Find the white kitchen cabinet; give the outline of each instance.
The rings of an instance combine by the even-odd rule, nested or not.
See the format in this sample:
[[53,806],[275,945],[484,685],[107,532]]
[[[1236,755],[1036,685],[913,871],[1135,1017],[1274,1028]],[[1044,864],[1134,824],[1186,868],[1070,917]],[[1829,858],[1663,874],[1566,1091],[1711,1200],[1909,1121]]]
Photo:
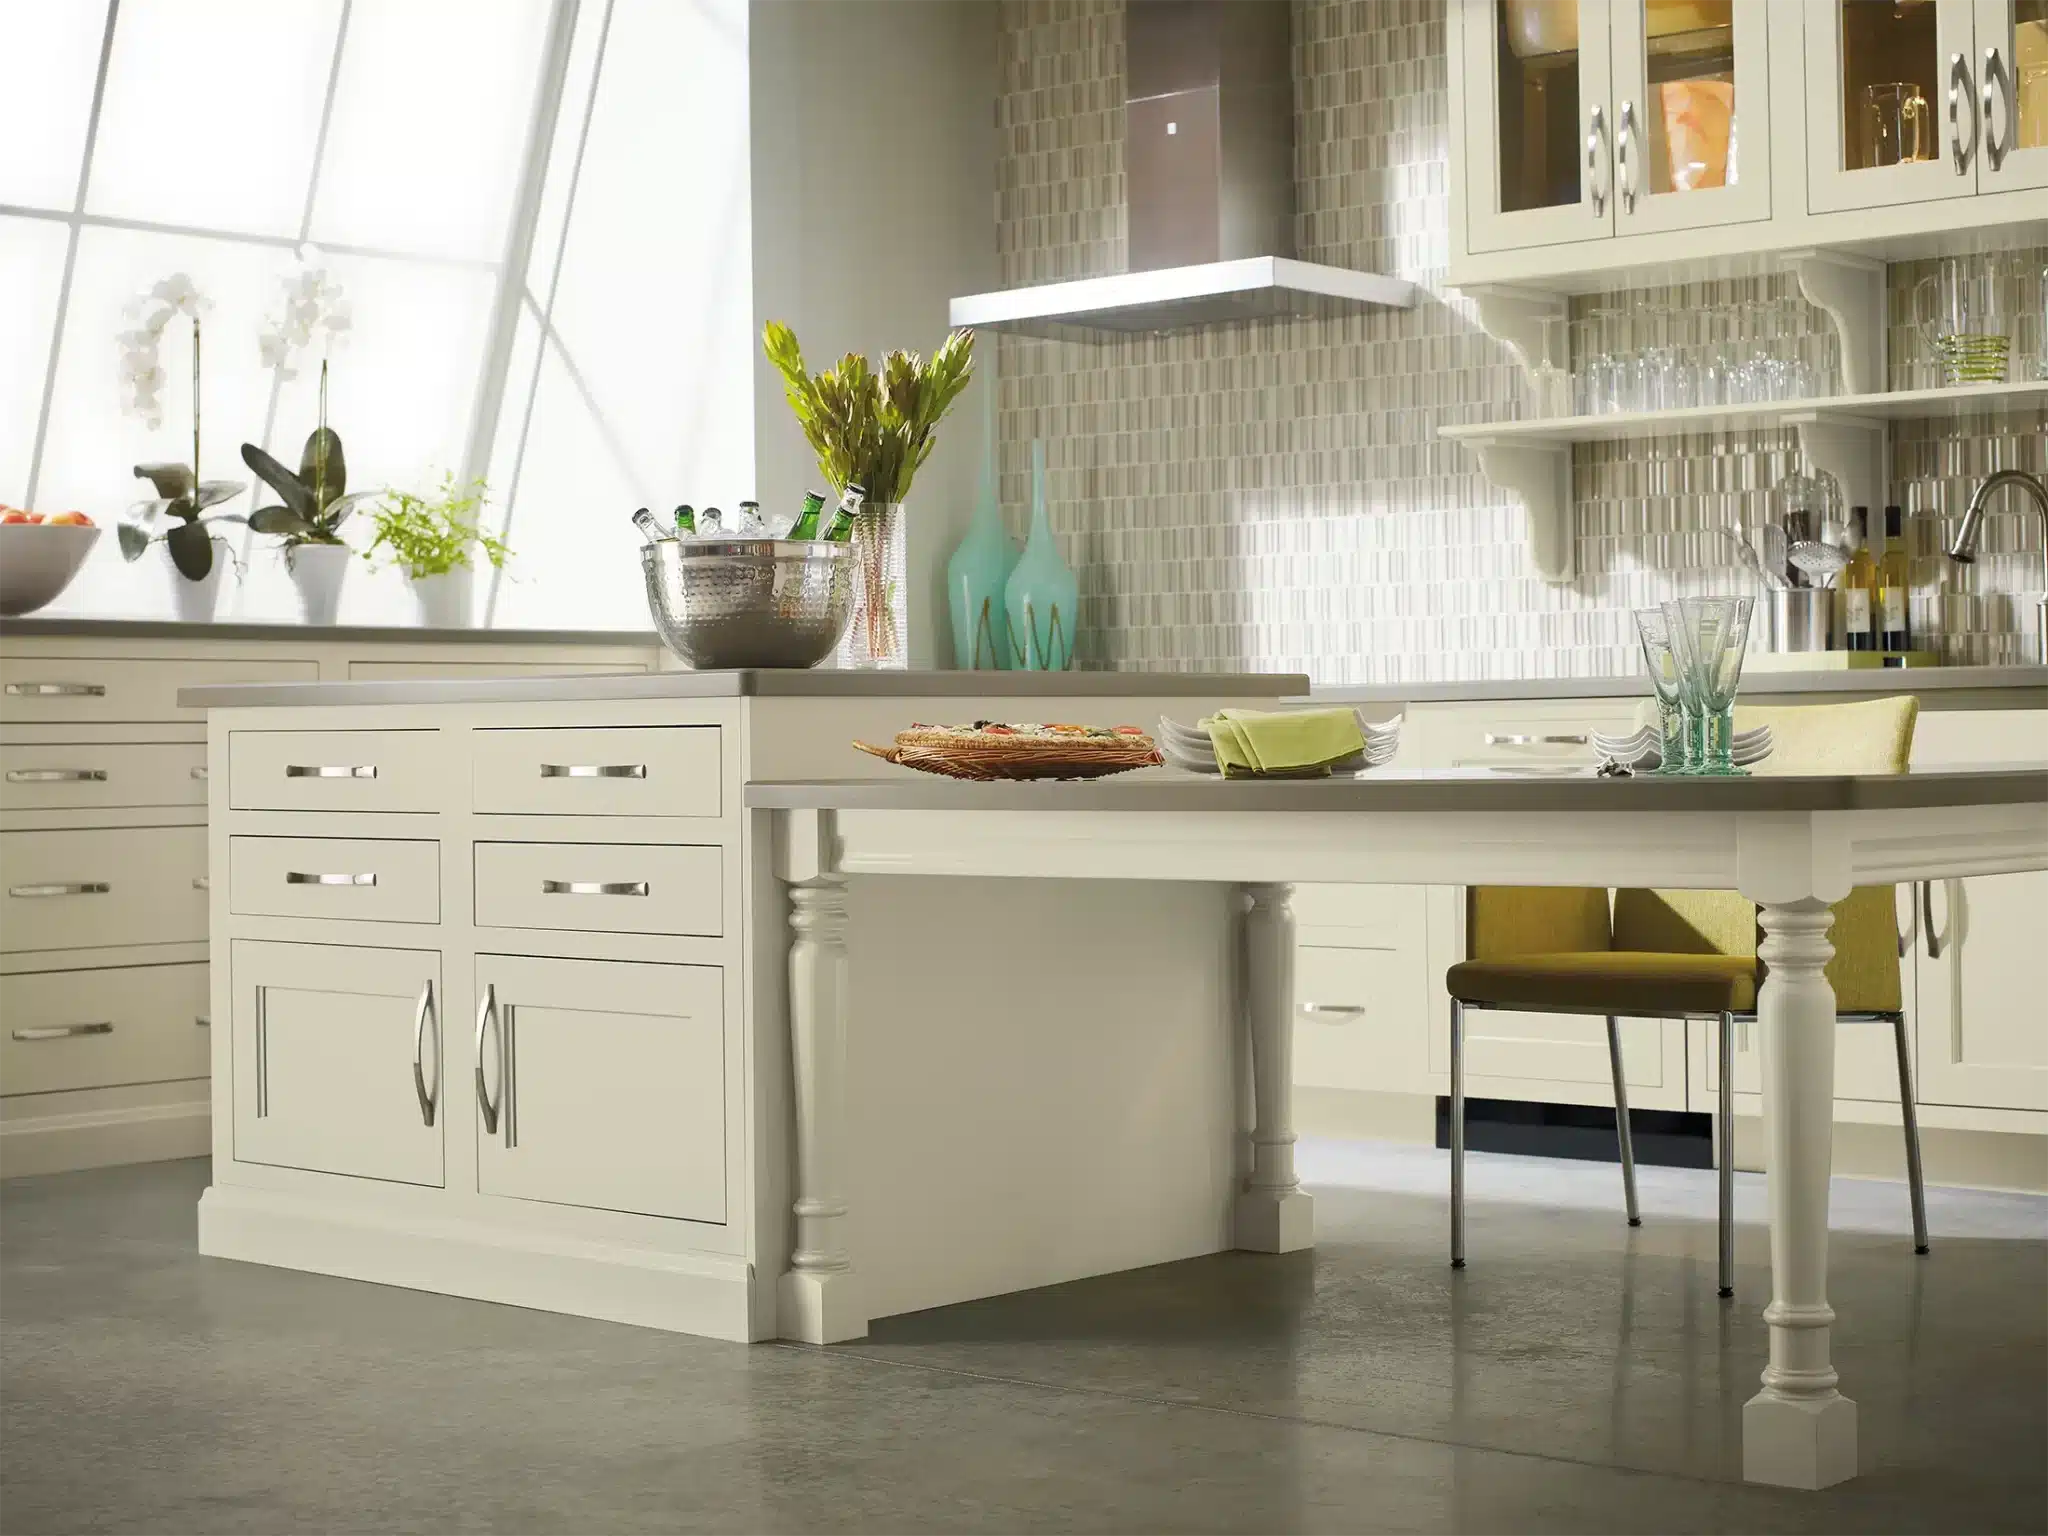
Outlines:
[[2048,927],[2048,875],[2029,873],[1933,883],[1926,891],[1927,931],[1916,955],[1920,1097],[1930,1104],[1969,1105],[2048,1111],[2048,949],[2042,938]]
[[1984,110],[1985,140],[1977,160],[1979,190],[1988,193],[2048,187],[2048,0],[1976,0],[1975,40],[1980,102],[1987,92],[1993,100]]
[[[1763,221],[1772,214],[1770,60],[1770,0],[1610,0],[1616,233],[1621,237]],[[1797,24],[1788,8],[1777,7],[1785,22]]]
[[722,971],[716,967],[481,955],[476,960],[475,1115],[477,1187],[482,1194],[713,1223],[726,1221],[726,1139]]
[[231,944],[233,1146],[238,1161],[439,1187],[444,1181],[445,1042],[438,952],[239,940]]
[[1430,1026],[1425,895],[1422,887],[1305,885],[1296,888],[1294,905],[1299,943],[1296,962],[1295,1079],[1298,1083],[1356,1091],[1428,1093]]

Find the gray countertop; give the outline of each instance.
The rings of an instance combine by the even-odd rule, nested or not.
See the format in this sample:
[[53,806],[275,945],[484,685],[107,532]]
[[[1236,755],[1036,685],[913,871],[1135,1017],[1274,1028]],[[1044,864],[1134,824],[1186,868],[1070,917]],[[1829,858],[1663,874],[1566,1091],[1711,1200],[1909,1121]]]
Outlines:
[[1302,674],[1219,674],[1184,672],[1038,672],[872,671],[741,669],[723,671],[603,674],[523,678],[427,679],[406,681],[215,685],[182,689],[178,700],[184,707],[217,708],[576,702],[712,697],[937,698],[1017,698],[1024,699],[1251,696],[1277,699],[1306,694],[1309,680]]
[[2040,803],[2048,815],[2048,764],[2017,767],[1942,770],[1901,775],[1840,775],[1695,778],[1646,775],[1617,778],[1516,775],[1475,769],[1403,774],[1383,770],[1321,780],[1227,781],[1204,775],[1149,772],[1090,782],[963,782],[908,771],[878,779],[752,782],[743,791],[746,806],[767,809],[1145,812],[1648,811],[1744,812],[1903,809],[1940,806]]
[[[1753,700],[1762,696],[1914,693],[1923,697],[1953,693],[1971,695],[1970,703],[1984,707],[2041,707],[2048,704],[2048,666],[1961,666],[1817,671],[1748,671],[1741,681],[1742,697]],[[1508,701],[1646,696],[1648,684],[1638,675],[1612,677],[1426,682],[1320,687],[1313,691],[1317,701],[1352,704]]]
[[305,643],[391,643],[660,646],[659,638],[652,629],[624,630],[433,628],[410,626],[319,626],[288,622],[183,622],[172,620],[25,616],[0,619],[0,639],[37,637],[172,640],[278,640]]

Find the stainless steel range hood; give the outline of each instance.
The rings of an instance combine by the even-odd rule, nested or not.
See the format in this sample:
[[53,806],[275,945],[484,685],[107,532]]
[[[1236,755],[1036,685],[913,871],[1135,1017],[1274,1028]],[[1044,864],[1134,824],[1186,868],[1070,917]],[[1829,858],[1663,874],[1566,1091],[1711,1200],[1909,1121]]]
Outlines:
[[1121,333],[1165,331],[1273,315],[1329,316],[1368,307],[1413,307],[1417,290],[1407,281],[1293,260],[1293,93],[1290,60],[1290,5],[1273,0],[1126,0],[1126,157],[1128,273],[957,298],[951,302],[951,324],[1069,339],[1103,339]]

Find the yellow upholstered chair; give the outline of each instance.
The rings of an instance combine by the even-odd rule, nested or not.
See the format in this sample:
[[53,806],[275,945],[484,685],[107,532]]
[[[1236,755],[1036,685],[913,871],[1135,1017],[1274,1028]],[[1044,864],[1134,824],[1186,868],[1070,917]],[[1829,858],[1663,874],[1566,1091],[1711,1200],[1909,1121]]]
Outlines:
[[[1640,1226],[1618,1016],[1716,1021],[1718,1076],[1719,1287],[1721,1296],[1732,1296],[1732,1057],[1735,1020],[1754,1018],[1760,979],[1755,908],[1733,892],[1617,890],[1564,888],[1477,887],[1467,893],[1467,959],[1450,968],[1451,1032],[1452,1263],[1464,1265],[1464,1013],[1469,1008],[1605,1015],[1628,1224]],[[1916,1253],[1928,1248],[1917,1119],[1904,1017],[1898,934],[1891,887],[1858,888],[1835,906],[1828,977],[1836,995],[1838,1021],[1890,1023],[1896,1048]],[[1918,701],[1910,696],[1827,706],[1737,709],[1737,730],[1771,725],[1774,751],[1752,771],[1762,774],[1904,773],[1908,764]]]

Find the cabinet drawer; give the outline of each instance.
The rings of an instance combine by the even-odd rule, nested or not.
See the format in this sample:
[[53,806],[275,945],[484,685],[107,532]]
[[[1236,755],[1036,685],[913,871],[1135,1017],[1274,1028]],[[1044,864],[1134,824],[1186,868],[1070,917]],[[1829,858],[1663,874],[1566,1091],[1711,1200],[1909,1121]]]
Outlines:
[[439,921],[439,842],[424,840],[235,836],[230,839],[230,908],[236,914],[434,924]]
[[474,808],[483,813],[716,817],[721,814],[721,732],[717,726],[685,727],[481,730],[472,735]]
[[475,1130],[477,1188],[482,1194],[714,1223],[727,1220],[723,974],[717,967],[611,963],[483,955],[476,958],[476,992],[482,1003]]
[[1634,728],[1637,701],[1603,699],[1580,701],[1503,702],[1498,704],[1420,707],[1411,710],[1405,730],[1417,734],[1415,766],[1423,768],[1586,763],[1594,761],[1591,733],[1595,730],[1618,732]]
[[1306,884],[1295,887],[1292,903],[1298,928],[1348,930],[1346,934],[1316,938],[1316,944],[1350,944],[1355,939],[1369,948],[1389,944],[1413,927],[1413,915],[1421,890],[1413,886]]
[[204,1078],[209,1074],[208,966],[194,964],[21,974],[0,978],[0,1080],[8,1094],[35,1093]]
[[6,892],[0,911],[0,949],[6,952],[203,941],[207,938],[206,828],[186,827],[0,832],[0,888]]
[[232,732],[229,738],[230,802],[235,809],[382,811],[432,812],[436,809],[442,735],[433,730],[382,730],[378,731]]
[[1396,1047],[1389,1031],[1414,1025],[1413,1010],[1409,1006],[1414,956],[1394,949],[1339,948],[1316,945],[1296,949],[1295,1082],[1362,1091],[1407,1088],[1407,1084],[1391,1080]]
[[78,659],[16,655],[0,657],[0,723],[199,721],[205,712],[179,706],[176,696],[180,688],[246,682],[317,681],[318,667],[314,661],[256,660],[147,660],[106,658]]
[[717,846],[480,842],[475,845],[476,924],[480,927],[545,929],[717,937],[722,935],[722,849]]
[[0,796],[11,810],[124,808],[205,805],[207,797],[205,744],[201,743],[166,743],[162,744],[0,745]]

